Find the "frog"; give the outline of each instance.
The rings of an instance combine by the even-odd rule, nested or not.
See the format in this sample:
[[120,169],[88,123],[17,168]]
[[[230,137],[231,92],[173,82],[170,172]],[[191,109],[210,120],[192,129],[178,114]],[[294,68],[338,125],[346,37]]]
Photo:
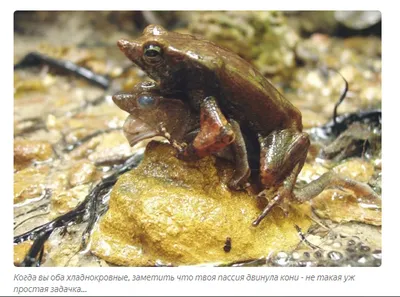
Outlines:
[[[112,99],[119,108],[129,113],[129,114],[123,126],[123,132],[131,147],[143,140],[158,136],[165,138],[170,144],[178,150],[182,150],[182,146],[189,142],[198,134],[200,127],[200,119],[197,114],[193,111],[185,100],[181,98],[163,96],[152,81],[145,81],[134,86],[132,90],[128,92],[120,92],[112,96]],[[214,153],[215,156],[229,161],[234,163],[234,173],[227,185],[231,190],[247,189],[250,185],[248,181],[251,171],[249,164],[246,143],[238,123],[230,118],[229,122],[232,127],[235,134],[235,140],[228,146],[221,150]],[[211,100],[206,103],[215,106],[215,101]],[[216,108],[214,112],[219,112]]]
[[262,188],[257,197],[271,197],[259,216],[252,222],[252,226],[258,226],[274,207],[279,205],[286,215],[291,202],[303,203],[310,200],[327,186],[338,186],[350,189],[357,195],[377,198],[377,194],[368,186],[331,173],[323,176],[305,191],[295,193],[296,180],[306,160],[310,143],[309,135],[303,129],[301,112],[288,100],[250,63],[229,50],[199,36],[168,31],[160,25],[152,24],[145,28],[142,35],[134,40],[119,39],[117,45],[126,57],[143,70],[157,84],[149,89],[156,89],[164,96],[178,95],[185,97],[191,108],[200,114],[201,120],[200,130],[192,142],[182,148],[178,149],[180,158],[188,161],[220,151],[235,141],[236,133],[227,119],[233,119],[242,127],[246,127],[257,137],[259,145],[259,176]]

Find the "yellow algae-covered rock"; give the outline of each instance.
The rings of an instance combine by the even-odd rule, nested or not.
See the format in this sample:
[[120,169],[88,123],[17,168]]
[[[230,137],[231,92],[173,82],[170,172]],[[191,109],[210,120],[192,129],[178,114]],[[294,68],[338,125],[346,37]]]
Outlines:
[[[229,190],[221,180],[233,172],[231,166],[210,156],[195,162],[185,162],[177,159],[174,151],[169,145],[151,142],[147,148],[144,160],[138,167],[121,176],[112,191],[108,210],[93,234],[91,248],[93,253],[111,263],[118,265],[137,266],[154,265],[158,263],[176,265],[223,264],[266,256],[272,251],[292,250],[300,241],[294,224],[298,225],[305,231],[310,225],[310,207],[306,205],[292,209],[288,217],[284,217],[278,207],[257,227],[253,227],[251,223],[261,212],[254,195],[243,192]],[[231,249],[225,247],[230,237]]]

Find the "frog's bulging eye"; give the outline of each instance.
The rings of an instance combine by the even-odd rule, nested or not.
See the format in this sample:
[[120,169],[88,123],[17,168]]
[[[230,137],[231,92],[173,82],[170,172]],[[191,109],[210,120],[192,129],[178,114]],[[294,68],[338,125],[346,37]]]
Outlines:
[[140,96],[137,101],[140,108],[150,108],[155,105],[156,101],[156,99],[151,96],[145,95],[141,96]]
[[157,62],[161,60],[162,51],[161,47],[160,47],[156,45],[150,44],[151,45],[147,45],[144,49],[144,55],[147,61],[152,62]]

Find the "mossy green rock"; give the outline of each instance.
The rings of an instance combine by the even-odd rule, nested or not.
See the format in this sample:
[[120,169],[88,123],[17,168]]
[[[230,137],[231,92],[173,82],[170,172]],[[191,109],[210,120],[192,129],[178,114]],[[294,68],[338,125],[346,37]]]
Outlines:
[[[151,142],[146,149],[145,158],[139,166],[119,178],[111,193],[109,209],[98,225],[92,237],[91,249],[96,255],[113,264],[131,266],[150,266],[158,264],[175,265],[224,264],[264,257],[273,251],[290,250],[298,244],[300,239],[294,226],[295,223],[305,230],[310,226],[310,205],[302,205],[292,209],[288,217],[284,217],[278,207],[257,227],[253,227],[251,223],[259,214],[261,210],[254,195],[243,191],[230,191],[225,184],[232,172],[232,166],[213,157],[208,157],[195,162],[186,162],[176,159],[174,150],[167,144]],[[231,249],[227,252],[224,248],[227,237],[231,238]]]

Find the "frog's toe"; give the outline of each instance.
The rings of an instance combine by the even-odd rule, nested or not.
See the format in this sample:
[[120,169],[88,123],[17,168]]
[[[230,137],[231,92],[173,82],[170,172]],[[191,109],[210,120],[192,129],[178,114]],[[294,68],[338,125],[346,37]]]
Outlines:
[[278,207],[282,210],[282,214],[283,213],[285,217],[288,217],[289,213],[289,209],[287,204],[284,202],[283,202],[278,205],[276,206]]
[[281,196],[277,195],[271,200],[270,200],[266,207],[264,208],[262,212],[252,223],[253,226],[258,226],[263,219],[269,214],[272,209],[276,206],[280,199],[280,197]]
[[[287,205],[283,201],[286,196],[287,198],[287,193],[284,191],[278,191],[278,192],[274,197],[274,198],[270,200],[259,216],[253,221],[252,225],[257,227],[260,223],[271,211],[276,206],[280,208],[285,216],[286,217],[287,217],[289,213]],[[258,194],[258,197],[265,196],[267,193],[266,189]]]
[[197,153],[196,150],[194,150],[193,146],[189,145],[190,146],[186,146],[179,148],[177,148],[177,152],[176,157],[181,160],[184,161],[196,161],[200,159],[200,158]]
[[236,191],[239,191],[244,190],[250,187],[251,185],[250,183],[246,182],[241,182],[234,179],[233,179],[229,181],[228,185],[229,189]]
[[178,154],[182,154],[183,151],[187,145],[186,143],[178,143],[177,141],[169,139],[170,143],[175,150],[176,150]]
[[229,189],[236,191],[241,189],[241,187],[237,182],[236,180],[232,180],[230,181],[229,181],[228,185]]

